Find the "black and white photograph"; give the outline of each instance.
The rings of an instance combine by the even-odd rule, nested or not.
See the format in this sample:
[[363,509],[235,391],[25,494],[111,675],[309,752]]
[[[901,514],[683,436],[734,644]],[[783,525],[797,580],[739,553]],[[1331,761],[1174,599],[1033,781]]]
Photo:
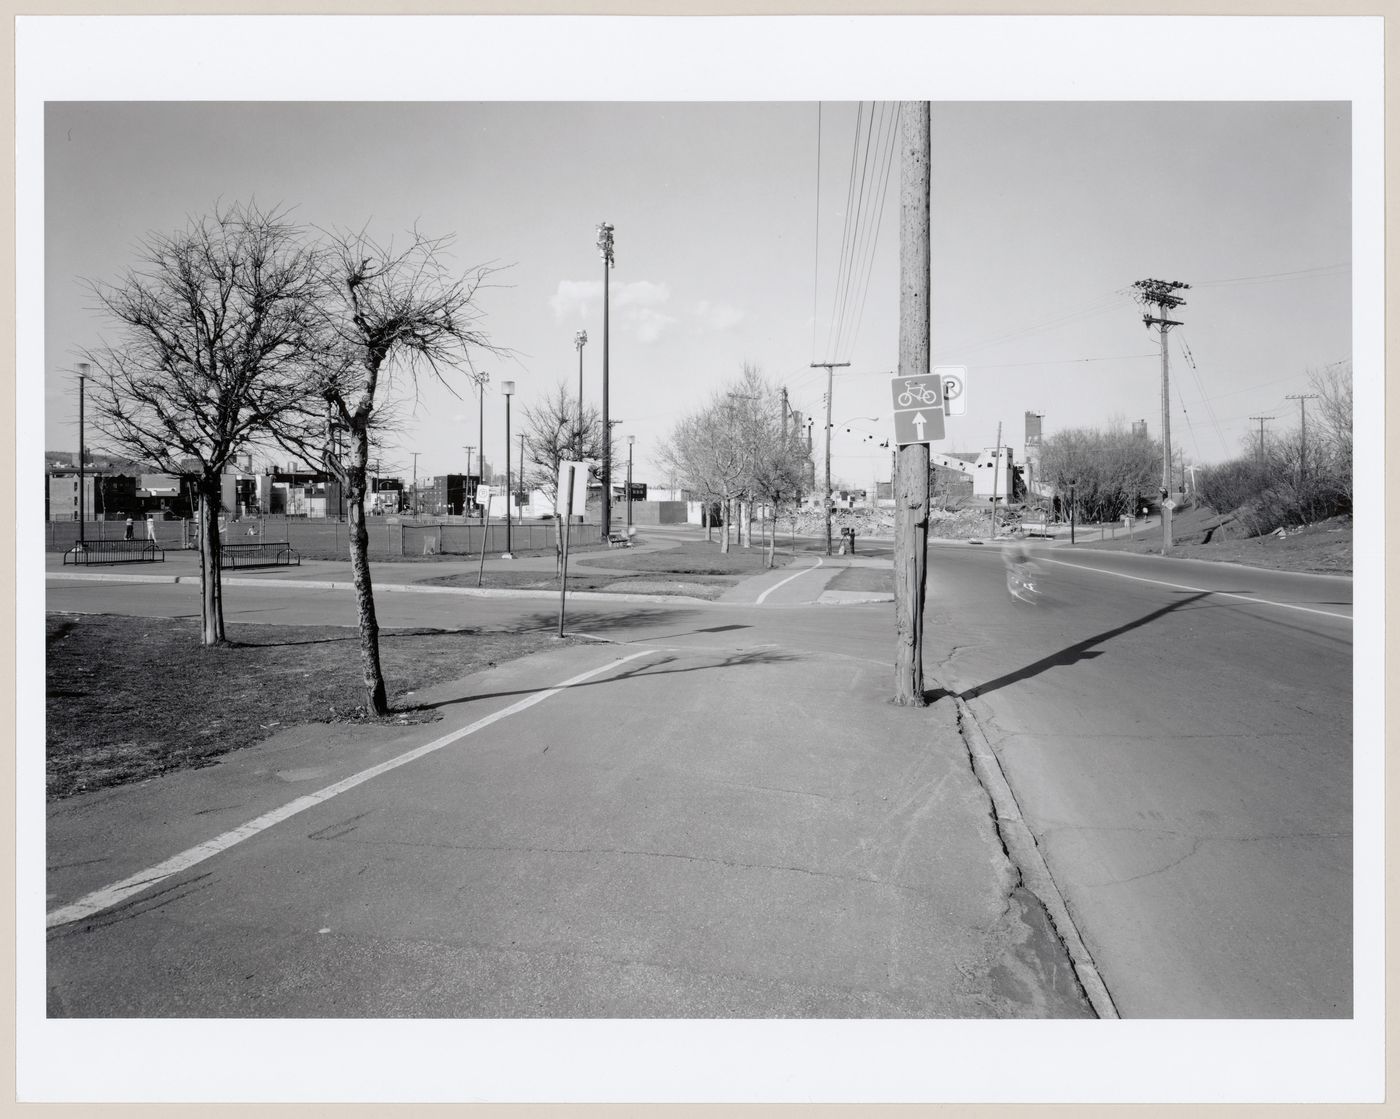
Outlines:
[[28,1102],[1375,1102],[1383,1089],[1384,584],[1382,20],[1358,17],[104,17],[17,20],[18,1078]]

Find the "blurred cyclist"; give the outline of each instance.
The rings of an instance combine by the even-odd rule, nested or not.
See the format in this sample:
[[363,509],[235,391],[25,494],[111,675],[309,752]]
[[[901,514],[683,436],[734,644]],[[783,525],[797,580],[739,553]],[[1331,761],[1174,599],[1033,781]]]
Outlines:
[[1035,581],[1039,573],[1025,545],[1021,543],[1012,543],[1003,549],[1003,559],[1007,569],[1007,589],[1013,597],[1034,604],[1039,593]]

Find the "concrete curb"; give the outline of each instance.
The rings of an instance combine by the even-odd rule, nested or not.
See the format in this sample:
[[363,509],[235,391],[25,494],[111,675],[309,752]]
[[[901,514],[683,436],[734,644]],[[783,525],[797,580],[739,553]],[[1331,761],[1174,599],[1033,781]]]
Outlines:
[[[559,590],[448,587],[417,584],[391,584],[375,583],[375,592],[441,594],[474,597],[524,598],[558,600]],[[679,595],[653,595],[588,591],[570,591],[567,596],[569,600],[614,602],[665,603],[706,606],[719,605],[714,601]],[[85,581],[105,581],[151,583],[199,583],[199,575],[181,575],[167,576],[96,573],[72,573],[47,571],[46,578]],[[226,586],[265,586],[342,591],[354,591],[354,582],[307,579],[254,579],[226,576],[221,583]]]
[[997,757],[969,706],[960,696],[954,695],[960,732],[967,748],[975,774],[992,801],[996,826],[1010,859],[1020,874],[1023,885],[1040,899],[1066,949],[1080,984],[1097,1016],[1102,1019],[1118,1019],[1120,1015],[1090,953],[1084,944],[1063,897],[1045,861],[1038,844],[1022,817],[1018,803]]

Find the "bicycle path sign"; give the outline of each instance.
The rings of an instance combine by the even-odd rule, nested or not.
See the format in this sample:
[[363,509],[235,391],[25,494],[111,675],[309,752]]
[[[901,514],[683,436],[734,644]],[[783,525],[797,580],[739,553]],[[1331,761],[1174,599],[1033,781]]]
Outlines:
[[909,377],[896,374],[891,379],[891,397],[894,411],[895,441],[897,445],[902,445],[940,441],[944,438],[944,411],[939,379],[932,374],[921,377]]

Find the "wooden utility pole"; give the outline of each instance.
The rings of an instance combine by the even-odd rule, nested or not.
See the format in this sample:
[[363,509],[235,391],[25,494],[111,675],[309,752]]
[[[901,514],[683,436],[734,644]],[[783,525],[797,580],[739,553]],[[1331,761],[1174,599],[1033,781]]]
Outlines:
[[1318,399],[1318,394],[1309,393],[1305,394],[1290,394],[1285,398],[1291,400],[1298,400],[1300,404],[1300,421],[1301,425],[1300,436],[1299,483],[1300,496],[1305,495],[1306,479],[1306,399]]
[[[900,193],[899,378],[926,379],[930,372],[930,199],[931,107],[929,102],[905,102],[900,111],[901,180]],[[904,706],[926,706],[922,660],[929,510],[929,445],[922,442],[897,448],[894,570],[897,646],[894,703]]]
[[1172,546],[1172,513],[1170,496],[1172,481],[1169,398],[1168,330],[1183,323],[1167,318],[1167,313],[1184,304],[1185,300],[1175,293],[1179,290],[1187,290],[1191,286],[1182,282],[1147,279],[1132,284],[1138,291],[1138,300],[1144,304],[1155,304],[1159,310],[1159,315],[1143,314],[1143,322],[1149,327],[1159,325],[1161,354],[1161,397],[1163,453],[1163,470],[1161,486],[1161,500],[1163,539],[1162,554],[1166,555]]
[[1264,457],[1265,437],[1264,426],[1265,422],[1271,421],[1274,417],[1268,416],[1249,416],[1250,421],[1258,420],[1260,427],[1258,450],[1258,460],[1261,467],[1264,465]]
[[810,368],[825,367],[828,373],[828,383],[826,397],[825,479],[825,491],[823,497],[825,520],[825,552],[827,556],[832,556],[832,521],[831,498],[832,487],[831,464],[832,399],[833,387],[833,367],[848,367],[850,362],[811,362]]
[[997,504],[1001,472],[1000,468],[1002,425],[999,421],[996,446],[994,454],[994,467],[993,488],[991,500],[991,506],[990,539],[995,539],[997,527]]

